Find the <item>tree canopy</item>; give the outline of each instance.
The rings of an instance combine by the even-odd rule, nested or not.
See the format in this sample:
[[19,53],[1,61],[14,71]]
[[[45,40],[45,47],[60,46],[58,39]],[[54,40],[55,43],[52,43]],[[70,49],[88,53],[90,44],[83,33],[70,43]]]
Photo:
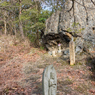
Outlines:
[[[1,0],[0,3],[0,33],[2,34],[6,34],[17,35],[19,34],[23,39],[26,36],[30,36],[28,35],[34,36],[35,34],[35,38],[39,38],[40,31],[45,28],[45,23],[46,19],[50,17],[52,13],[58,10],[64,9],[65,7],[66,2],[68,2],[68,0]],[[68,11],[72,11],[70,10],[74,9],[74,2],[76,2],[80,4],[81,3],[76,1],[78,0],[69,0],[72,2],[72,6],[71,7]],[[92,0],[90,0],[93,5],[95,5],[95,2]]]

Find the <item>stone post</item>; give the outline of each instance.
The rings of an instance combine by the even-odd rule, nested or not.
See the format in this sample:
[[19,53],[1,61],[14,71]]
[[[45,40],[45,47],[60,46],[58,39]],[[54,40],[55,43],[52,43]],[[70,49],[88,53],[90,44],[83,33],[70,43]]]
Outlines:
[[55,57],[56,57],[56,51],[54,49],[52,52],[52,56]]
[[48,65],[50,66],[46,67],[43,73],[42,80],[42,86],[43,94],[41,95],[56,95],[57,87],[57,81],[56,72],[53,66],[54,65]]
[[75,63],[75,44],[73,40],[73,37],[72,39],[69,43],[69,47],[70,57],[70,65],[74,65]]
[[61,44],[59,42],[58,47],[58,53],[61,53]]

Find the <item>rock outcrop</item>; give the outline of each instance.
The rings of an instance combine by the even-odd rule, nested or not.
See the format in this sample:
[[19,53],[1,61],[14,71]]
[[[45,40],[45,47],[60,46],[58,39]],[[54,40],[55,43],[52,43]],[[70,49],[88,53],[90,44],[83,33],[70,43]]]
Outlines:
[[45,36],[48,34],[48,36],[51,32],[52,33],[56,34],[63,33],[63,34],[69,32],[67,33],[71,33],[73,36],[73,34],[77,34],[79,36],[76,36],[74,40],[75,40],[76,46],[76,53],[81,53],[85,46],[87,48],[89,52],[95,51],[95,5],[90,1],[92,0],[74,0],[74,5],[72,4],[72,0],[67,0],[66,4],[65,2],[65,7],[62,11],[58,11],[51,16],[51,17],[47,19],[46,23]]
[[51,33],[58,33],[59,20],[59,15],[60,11],[55,12],[57,13],[52,14],[52,16],[46,20],[46,24],[45,35]]

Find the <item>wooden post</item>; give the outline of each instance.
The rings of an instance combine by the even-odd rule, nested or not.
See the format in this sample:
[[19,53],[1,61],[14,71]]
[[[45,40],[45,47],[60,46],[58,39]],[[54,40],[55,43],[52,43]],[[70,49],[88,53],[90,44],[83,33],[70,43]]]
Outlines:
[[73,40],[73,37],[69,44],[69,48],[70,56],[70,65],[74,65],[75,63],[75,44]]

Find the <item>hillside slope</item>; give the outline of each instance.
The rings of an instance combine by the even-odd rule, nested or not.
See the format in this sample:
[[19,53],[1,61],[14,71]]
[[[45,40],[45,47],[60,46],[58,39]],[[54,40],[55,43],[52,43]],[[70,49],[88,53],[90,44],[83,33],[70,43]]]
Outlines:
[[[65,60],[62,56],[60,57],[54,58],[48,55],[48,53],[44,50],[39,49],[32,46],[31,47],[27,38],[25,41],[21,41],[17,39],[13,36],[14,37],[7,36],[3,36],[1,37],[0,38],[0,95],[42,95],[42,75],[43,71],[48,65],[53,64],[55,69],[57,73],[57,81],[58,85],[57,90],[57,95],[94,95],[95,93],[95,76],[94,71],[95,73],[95,67],[93,63],[95,63],[95,58],[90,58],[90,56],[87,57],[86,55],[76,57],[76,65],[72,66],[69,65],[69,59]],[[79,59],[81,60],[78,60]]]

